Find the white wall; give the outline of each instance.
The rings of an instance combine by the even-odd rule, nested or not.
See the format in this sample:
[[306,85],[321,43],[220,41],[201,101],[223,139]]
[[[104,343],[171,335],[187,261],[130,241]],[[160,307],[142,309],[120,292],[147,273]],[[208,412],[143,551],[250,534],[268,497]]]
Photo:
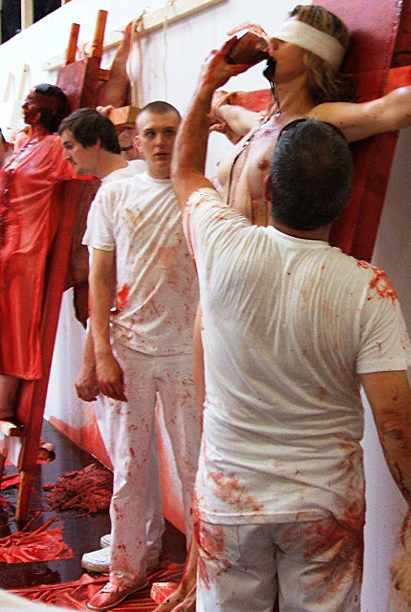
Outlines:
[[[164,97],[184,112],[194,89],[201,62],[211,49],[219,46],[225,38],[226,31],[250,18],[270,32],[283,21],[287,13],[295,4],[295,0],[261,0],[252,5],[251,12],[249,0],[226,0],[216,6],[149,36],[143,40],[144,61],[142,94],[144,103]],[[128,21],[139,16],[143,9],[154,10],[163,6],[163,0],[151,0],[150,6],[139,0],[72,0],[68,4],[0,47],[0,100],[10,70],[17,75],[12,95],[16,95],[20,72],[24,63],[30,64],[28,87],[40,82],[56,82],[56,70],[49,73],[41,71],[41,62],[64,51],[72,20],[81,24],[80,41],[85,42],[92,38],[98,9],[103,8],[109,11],[106,33],[122,29]],[[382,612],[387,608],[389,575],[388,567],[395,550],[395,539],[405,507],[385,467],[369,412],[364,442],[367,479],[367,498],[366,557],[363,602],[363,612]],[[411,208],[408,204],[408,195],[411,191],[410,155],[411,147],[411,130],[407,130],[400,139],[375,254],[374,263],[386,268],[398,291],[411,330],[411,292],[409,287],[411,215]],[[70,420],[78,417],[79,407],[72,390],[72,380],[80,360],[81,330],[71,318],[66,297],[54,368],[61,374],[52,376],[47,414]],[[266,84],[260,73],[261,69],[257,67],[229,83],[228,90],[265,88]],[[213,175],[215,164],[229,146],[221,135],[211,135],[209,151],[208,174]],[[132,66],[133,74],[137,74],[138,54],[136,47],[133,51]],[[102,67],[109,67],[113,54],[112,50],[103,60]],[[72,379],[66,384],[61,373],[70,370],[66,377]],[[5,120],[0,115],[0,125]]]
[[[365,451],[365,463],[367,486],[367,513],[366,538],[365,575],[363,594],[363,612],[376,612],[385,610],[386,594],[389,588],[389,577],[387,566],[396,554],[397,548],[396,538],[406,510],[406,505],[387,469],[369,407],[366,408],[366,426],[363,444]],[[402,131],[399,138],[373,257],[373,264],[384,268],[396,288],[402,307],[408,330],[411,331],[411,294],[410,279],[411,257],[411,208],[410,204],[411,184],[411,128]]]

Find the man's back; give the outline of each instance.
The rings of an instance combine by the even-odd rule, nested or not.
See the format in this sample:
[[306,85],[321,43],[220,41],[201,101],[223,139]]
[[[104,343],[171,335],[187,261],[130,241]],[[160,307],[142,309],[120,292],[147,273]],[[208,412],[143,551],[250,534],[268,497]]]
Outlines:
[[[244,518],[257,522],[293,520],[302,511],[314,519],[328,514],[330,506],[342,521],[362,520],[362,456],[359,444],[363,428],[363,414],[356,375],[380,369],[402,369],[406,355],[397,355],[398,338],[405,333],[395,292],[381,272],[340,252],[323,241],[302,239],[284,234],[274,229],[253,227],[229,210],[216,207],[213,221],[201,222],[201,203],[190,226],[196,228],[192,237],[199,271],[203,317],[207,399],[204,420],[205,460],[201,472],[207,484],[199,498],[200,509],[208,521],[218,514],[220,522],[244,522]],[[217,447],[224,439],[224,459]]]

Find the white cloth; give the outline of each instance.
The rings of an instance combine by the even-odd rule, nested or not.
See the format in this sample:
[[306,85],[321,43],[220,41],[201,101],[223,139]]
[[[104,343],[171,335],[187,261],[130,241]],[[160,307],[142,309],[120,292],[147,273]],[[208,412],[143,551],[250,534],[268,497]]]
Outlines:
[[101,184],[104,185],[128,178],[132,178],[138,174],[145,172],[147,168],[145,161],[141,160],[132,160],[127,162],[127,166],[114,171],[110,173],[101,179]]
[[291,18],[284,23],[277,31],[274,35],[274,38],[294,44],[315,54],[331,65],[334,70],[338,70],[345,54],[346,50],[336,38],[308,24],[297,19]]
[[247,220],[224,205],[213,189],[204,189],[191,195],[184,220],[187,238],[195,256],[199,277],[203,319],[206,390],[202,445],[196,487],[199,515],[202,520],[221,524],[272,523],[322,519],[330,514],[353,528],[363,524],[364,506],[364,481],[360,441],[363,434],[363,411],[356,374],[390,370],[404,370],[411,361],[410,345],[395,292],[383,272],[343,254],[325,242],[299,239],[281,233],[274,228],[250,226]]
[[[359,612],[363,549],[362,534],[345,529],[333,517],[316,521],[297,522],[293,524],[255,525],[216,525],[211,523],[199,522],[199,564],[196,612],[271,612],[278,592],[281,612]],[[338,565],[334,562],[338,555]],[[324,536],[319,540],[319,533]]]
[[91,248],[116,251],[117,295],[117,309],[112,319],[113,337],[119,343],[141,352],[155,355],[187,354],[192,352],[192,329],[198,297],[198,285],[193,265],[188,252],[181,225],[181,217],[170,180],[153,179],[146,172],[130,179],[101,186],[91,206],[83,242]]

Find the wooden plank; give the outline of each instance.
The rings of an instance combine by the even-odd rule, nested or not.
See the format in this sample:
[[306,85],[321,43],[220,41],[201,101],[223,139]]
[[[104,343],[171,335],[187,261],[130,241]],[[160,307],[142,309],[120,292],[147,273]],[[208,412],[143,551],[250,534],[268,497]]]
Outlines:
[[117,126],[125,127],[130,126],[134,127],[136,120],[137,116],[141,109],[137,107],[133,106],[126,106],[117,108],[110,111],[109,116],[110,120]]
[[21,0],[21,29],[23,30],[27,28],[33,24],[33,0]]
[[[139,35],[145,35],[155,30],[161,29],[165,23],[169,25],[223,2],[227,2],[229,0],[176,0],[173,4],[144,15],[142,21],[142,30]],[[42,62],[41,69],[45,71],[49,71],[54,70],[64,65],[64,54],[60,54]],[[105,51],[111,48],[119,45],[123,38],[123,32],[116,31],[110,33],[106,36],[103,50]]]
[[72,23],[69,39],[69,43],[67,48],[65,58],[65,65],[71,64],[71,63],[75,62],[76,58],[76,53],[77,47],[80,28],[80,25],[76,23]]

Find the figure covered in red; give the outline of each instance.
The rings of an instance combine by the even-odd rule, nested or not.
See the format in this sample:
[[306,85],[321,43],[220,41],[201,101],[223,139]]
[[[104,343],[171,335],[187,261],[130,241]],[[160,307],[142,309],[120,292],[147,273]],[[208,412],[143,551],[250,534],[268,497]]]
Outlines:
[[15,152],[7,160],[0,172],[0,414],[0,420],[14,418],[16,399],[21,380],[35,380],[42,377],[42,368],[40,348],[40,324],[46,259],[59,223],[61,207],[58,187],[59,181],[73,178],[73,172],[69,163],[64,160],[60,139],[56,132],[61,121],[71,111],[68,101],[62,90],[54,85],[40,84],[31,90],[22,106],[25,122],[28,127],[16,137]]

